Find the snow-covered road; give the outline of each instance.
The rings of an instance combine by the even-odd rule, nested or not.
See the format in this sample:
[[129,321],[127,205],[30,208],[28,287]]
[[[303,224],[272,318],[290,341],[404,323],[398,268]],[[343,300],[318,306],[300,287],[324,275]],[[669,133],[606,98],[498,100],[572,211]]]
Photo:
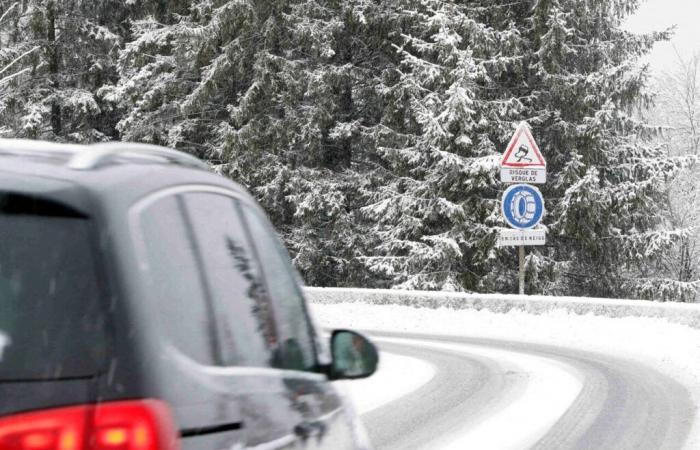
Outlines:
[[[552,347],[441,336],[395,335],[391,338],[373,335],[384,352],[424,361],[435,369],[435,375],[412,391],[365,412],[363,418],[373,443],[379,449],[465,449],[498,450],[535,448],[546,449],[682,449],[690,424],[688,418],[693,408],[686,390],[674,381],[638,364],[591,353],[566,351]],[[379,378],[365,381],[365,390],[352,386],[351,395],[361,403],[376,397],[374,393],[388,386]],[[390,372],[395,372],[391,358],[387,363]],[[406,371],[404,378],[412,379],[412,373]]]
[[[377,449],[639,449],[697,449],[697,384],[693,383],[700,367],[692,366],[698,356],[698,332],[661,321],[644,319],[627,320],[561,315],[535,317],[527,315],[499,314],[468,311],[446,311],[370,305],[324,305],[316,309],[324,326],[346,326],[384,330],[370,333],[385,354],[384,365],[375,379],[345,383],[356,402]],[[686,354],[682,357],[673,347],[680,347]],[[690,369],[680,373],[679,369],[684,363]]]

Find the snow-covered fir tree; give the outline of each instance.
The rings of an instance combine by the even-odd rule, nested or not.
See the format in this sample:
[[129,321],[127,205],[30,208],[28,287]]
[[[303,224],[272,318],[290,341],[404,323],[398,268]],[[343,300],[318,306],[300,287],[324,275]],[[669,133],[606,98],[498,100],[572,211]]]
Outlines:
[[264,206],[292,249],[296,263],[309,283],[323,285],[348,283],[351,278],[350,270],[361,247],[356,241],[362,237],[354,220],[357,192],[366,183],[352,168],[353,162],[362,161],[360,147],[352,144],[352,129],[362,116],[355,107],[354,89],[366,81],[361,69],[353,66],[345,37],[352,39],[342,20],[352,9],[352,2],[343,5],[317,1],[253,1],[233,2],[220,0],[183,3],[182,10],[160,19],[150,14],[134,24],[134,40],[126,45],[120,59],[121,77],[119,84],[103,93],[126,113],[118,126],[124,139],[151,142],[194,151],[210,160],[217,171],[246,185]]
[[663,185],[685,162],[671,158],[645,140],[651,130],[642,122],[634,119],[632,111],[650,100],[644,90],[648,74],[639,60],[664,33],[638,37],[620,29],[621,20],[637,8],[637,2],[543,0],[530,3],[501,5],[490,2],[458,2],[425,0],[403,4],[401,37],[394,45],[402,61],[385,75],[383,90],[387,106],[381,124],[390,129],[377,144],[377,152],[389,174],[362,211],[375,224],[376,248],[363,261],[391,285],[412,288],[500,291],[514,289],[514,251],[494,248],[496,229],[503,224],[499,217],[497,198],[502,187],[495,180],[498,153],[502,152],[518,121],[528,120],[549,162],[550,180],[544,188],[548,210],[549,246],[534,250],[528,259],[529,290],[533,292],[654,297],[665,281],[646,274],[647,268],[683,234],[681,230],[669,229],[663,219]]
[[692,57],[686,59],[679,56],[675,66],[658,76],[654,83],[657,94],[655,105],[648,115],[650,123],[660,126],[662,131],[655,140],[665,148],[670,156],[687,156],[694,160],[687,168],[670,179],[667,187],[668,217],[669,224],[683,232],[672,248],[660,260],[655,270],[669,278],[663,285],[663,291],[657,293],[654,297],[680,301],[694,301],[697,297],[700,286],[700,230],[696,225],[700,219],[696,206],[700,200],[700,187],[697,182],[700,169],[697,159],[700,155],[700,54],[696,54]]
[[493,8],[443,1],[403,2],[399,13],[401,26],[392,45],[399,59],[395,66],[387,68],[382,75],[382,101],[386,104],[376,136],[375,149],[386,174],[361,210],[363,217],[374,223],[373,234],[376,244],[362,260],[370,271],[395,288],[491,291],[504,279],[499,276],[504,269],[494,248],[496,228],[502,224],[497,197],[500,186],[496,178],[500,150],[498,144],[506,140],[524,109],[520,99],[494,86],[518,70],[521,37],[513,24],[505,22],[496,27],[477,19],[494,13]]
[[526,83],[532,91],[527,113],[549,161],[550,181],[545,188],[550,214],[548,220],[551,246],[543,254],[545,266],[551,262],[555,276],[549,292],[620,297],[626,296],[656,298],[666,280],[655,276],[649,268],[682,234],[682,230],[670,229],[664,219],[664,190],[666,181],[689,162],[685,159],[669,157],[661,148],[649,143],[650,127],[635,118],[634,110],[649,105],[650,98],[646,91],[649,70],[639,60],[658,41],[667,37],[666,33],[637,36],[621,29],[622,20],[637,9],[639,2],[635,0],[613,1],[540,0],[535,5],[526,35],[533,46],[534,53],[528,58]]
[[13,76],[1,83],[2,99],[0,103],[0,134],[5,137],[37,138],[50,140],[83,142],[118,138],[114,128],[116,119],[96,95],[101,86],[113,83],[117,78],[115,63],[121,41],[121,34],[126,31],[121,24],[127,12],[119,0],[28,0],[24,1],[1,1],[0,6],[0,66],[5,67]]

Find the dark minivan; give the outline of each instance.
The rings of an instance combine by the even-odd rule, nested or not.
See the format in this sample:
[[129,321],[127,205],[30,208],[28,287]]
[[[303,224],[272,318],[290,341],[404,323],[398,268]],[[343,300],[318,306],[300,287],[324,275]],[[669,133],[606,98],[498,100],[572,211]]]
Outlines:
[[64,145],[30,141],[0,140],[0,450],[108,450],[363,449],[369,447],[356,415],[328,381],[369,376],[375,371],[379,357],[374,346],[361,335],[344,329],[332,332],[329,351],[310,319],[304,297],[285,250],[259,206],[239,186],[210,172],[205,163],[185,153],[139,144]]

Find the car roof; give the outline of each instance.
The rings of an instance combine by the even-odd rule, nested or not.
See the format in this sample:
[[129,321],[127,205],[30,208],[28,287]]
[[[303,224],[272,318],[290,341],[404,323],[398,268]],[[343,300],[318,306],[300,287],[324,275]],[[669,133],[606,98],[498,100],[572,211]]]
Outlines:
[[40,141],[0,139],[0,190],[37,193],[42,192],[70,200],[71,196],[76,198],[71,203],[85,203],[78,200],[74,191],[86,192],[91,196],[97,196],[102,203],[118,202],[123,205],[130,204],[151,192],[178,185],[201,184],[217,186],[245,194],[244,188],[208,170],[207,164],[191,155],[157,146],[128,143],[94,144],[90,145],[49,143]]

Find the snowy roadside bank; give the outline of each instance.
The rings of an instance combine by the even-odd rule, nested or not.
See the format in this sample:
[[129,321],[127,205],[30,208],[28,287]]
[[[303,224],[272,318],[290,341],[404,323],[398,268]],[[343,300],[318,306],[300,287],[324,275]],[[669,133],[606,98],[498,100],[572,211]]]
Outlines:
[[636,300],[625,300],[567,297],[527,296],[496,294],[471,294],[442,292],[382,290],[351,288],[321,288],[307,287],[305,290],[310,301],[321,304],[350,303],[358,302],[379,305],[399,305],[435,309],[444,307],[449,309],[462,310],[488,311],[496,313],[506,313],[512,311],[520,311],[536,315],[546,314],[560,310],[579,315],[589,314],[614,318],[636,317],[664,319],[672,323],[700,329],[700,304],[664,303]]
[[356,411],[360,414],[365,414],[416,390],[431,380],[435,374],[435,368],[430,364],[418,359],[385,352],[381,352],[380,357],[382,363],[379,371],[369,379],[339,381],[335,383],[344,388],[353,400]]
[[[356,300],[344,303],[339,301],[312,304],[313,311],[322,326],[330,328],[342,328],[449,335],[505,340],[566,347],[611,355],[639,362],[680,382],[690,393],[697,412],[700,404],[700,330],[658,318],[634,317],[609,318],[595,315],[592,311],[587,314],[553,308],[550,312],[541,311],[538,316],[514,307],[507,309],[507,313],[493,312],[484,307],[480,310],[448,308],[435,305],[431,308],[410,307],[393,304],[368,304],[357,300],[360,293],[353,293]],[[695,416],[685,449],[700,449],[700,419]]]

